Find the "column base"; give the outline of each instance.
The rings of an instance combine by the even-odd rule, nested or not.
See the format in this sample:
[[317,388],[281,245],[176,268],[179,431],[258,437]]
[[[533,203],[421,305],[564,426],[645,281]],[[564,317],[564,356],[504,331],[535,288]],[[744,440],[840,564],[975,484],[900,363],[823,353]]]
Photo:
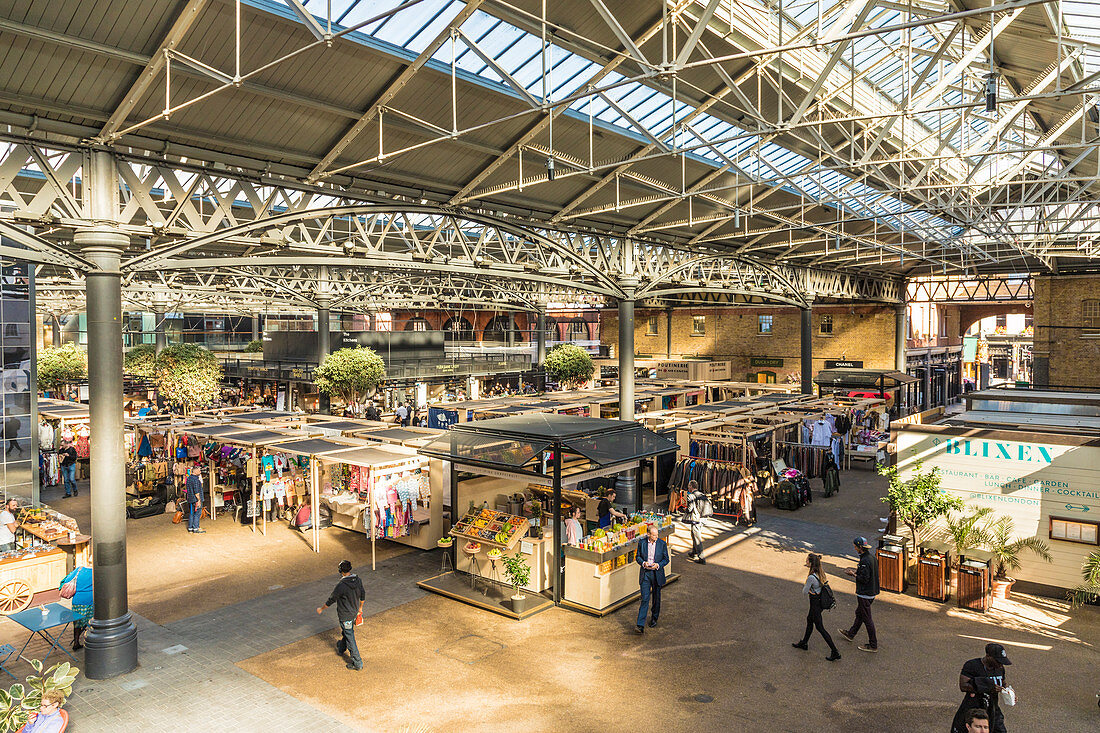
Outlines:
[[137,631],[128,611],[123,616],[106,620],[92,619],[84,639],[85,655],[84,676],[90,679],[106,679],[133,671],[138,666]]

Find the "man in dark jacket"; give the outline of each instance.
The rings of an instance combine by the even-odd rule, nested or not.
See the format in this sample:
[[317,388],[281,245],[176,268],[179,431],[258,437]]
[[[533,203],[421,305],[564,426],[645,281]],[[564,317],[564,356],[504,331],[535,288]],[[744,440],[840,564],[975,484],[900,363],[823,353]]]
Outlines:
[[78,495],[76,480],[76,471],[78,456],[77,452],[71,441],[64,441],[61,450],[59,451],[60,465],[64,486],[65,498]]
[[361,611],[365,598],[365,592],[361,580],[352,571],[351,561],[344,559],[338,567],[341,578],[324,606],[317,608],[317,613],[321,615],[326,607],[336,604],[338,617],[342,631],[342,637],[336,647],[338,653],[343,655],[345,651],[350,651],[350,660],[345,667],[357,671],[362,670],[363,666],[354,633],[355,623]]
[[195,466],[190,471],[185,484],[185,498],[189,505],[188,528],[189,533],[206,533],[200,526],[200,522],[204,497],[203,484],[201,476],[201,469]]
[[697,481],[693,479],[689,481],[685,500],[684,521],[689,525],[692,539],[692,551],[688,559],[701,564],[705,564],[702,552],[701,524],[703,517],[703,506],[706,500],[705,496],[699,489]]
[[850,629],[842,629],[838,632],[848,641],[852,641],[862,625],[866,625],[869,643],[858,646],[861,651],[878,652],[876,629],[871,612],[871,606],[875,597],[879,592],[879,577],[876,558],[872,552],[870,543],[863,537],[857,537],[853,542],[860,556],[857,569],[846,569],[846,574],[856,579],[857,609],[854,623]]

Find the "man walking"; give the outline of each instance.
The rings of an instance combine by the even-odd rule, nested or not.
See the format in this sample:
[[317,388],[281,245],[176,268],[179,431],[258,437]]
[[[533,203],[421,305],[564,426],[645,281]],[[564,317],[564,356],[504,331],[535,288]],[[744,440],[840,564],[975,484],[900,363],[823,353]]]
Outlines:
[[702,546],[701,527],[704,505],[706,501],[706,497],[699,489],[697,481],[693,479],[689,481],[685,500],[684,521],[689,525],[692,539],[692,551],[688,559],[701,564],[706,564],[702,554]]
[[956,713],[951,729],[953,733],[970,733],[973,729],[973,713],[976,709],[985,713],[988,718],[986,731],[993,733],[1006,733],[1003,713],[999,704],[999,694],[1005,686],[1005,667],[1012,664],[1002,644],[990,643],[985,646],[985,656],[969,660],[963,665],[959,679],[959,689],[966,694]]
[[641,540],[637,548],[636,561],[640,566],[640,605],[635,632],[643,635],[648,608],[651,604],[649,627],[655,627],[660,613],[661,601],[661,590],[666,582],[664,567],[669,563],[669,555],[666,542],[659,538],[656,525],[650,524],[648,528],[647,537]]
[[185,482],[185,498],[189,505],[188,532],[193,533],[206,533],[200,526],[200,522],[204,498],[203,482],[201,476],[201,469],[197,466],[193,466]]
[[65,492],[64,497],[77,496],[78,492],[76,482],[77,452],[71,441],[64,441],[59,452],[61,473],[63,478],[64,488]]
[[361,613],[365,597],[365,592],[361,580],[352,571],[352,563],[346,559],[340,562],[338,568],[341,578],[324,606],[317,608],[317,613],[321,615],[326,607],[336,604],[338,617],[342,631],[342,636],[336,647],[338,654],[343,655],[346,651],[350,652],[350,661],[345,665],[349,669],[360,671],[363,667],[354,632],[356,621]]
[[850,629],[842,629],[838,632],[849,642],[853,641],[861,626],[866,625],[868,636],[868,643],[858,646],[860,650],[873,653],[878,651],[876,628],[871,613],[871,606],[880,589],[877,561],[870,549],[871,545],[863,536],[854,539],[853,543],[859,554],[857,570],[847,569],[846,574],[856,579],[857,610],[854,623]]

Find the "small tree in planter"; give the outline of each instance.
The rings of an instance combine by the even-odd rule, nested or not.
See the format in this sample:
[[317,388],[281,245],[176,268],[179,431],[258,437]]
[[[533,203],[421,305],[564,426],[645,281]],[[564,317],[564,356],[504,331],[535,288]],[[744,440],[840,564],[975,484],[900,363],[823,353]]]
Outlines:
[[340,397],[347,405],[359,405],[373,394],[385,375],[385,365],[383,359],[374,350],[364,347],[340,349],[330,353],[314,372],[314,381],[320,391],[328,395]]
[[263,353],[263,344],[262,340],[252,340],[245,346],[244,352],[249,353]]
[[123,360],[123,372],[136,377],[147,378],[154,377],[156,366],[156,353],[154,344],[140,344],[127,351]]
[[578,389],[591,379],[595,371],[595,367],[591,357],[585,350],[573,344],[561,344],[551,349],[547,354],[544,363],[544,367],[547,373],[553,377],[564,387],[571,389]]
[[882,498],[896,514],[898,521],[908,527],[912,535],[913,551],[917,552],[919,544],[919,534],[921,530],[937,519],[946,515],[952,510],[961,511],[964,506],[961,499],[944,493],[940,488],[940,477],[938,467],[926,473],[922,471],[922,465],[919,461],[914,468],[912,477],[907,480],[902,480],[899,475],[897,466],[885,467],[879,465],[879,473],[889,479],[889,488],[887,496]]
[[959,558],[968,551],[988,544],[990,536],[983,521],[991,514],[993,509],[986,507],[976,509],[969,514],[949,515],[946,522],[949,537],[954,547],[955,555],[952,561],[952,568],[958,568]]
[[38,660],[29,660],[36,674],[26,678],[26,682],[13,684],[8,690],[0,690],[0,731],[7,733],[18,730],[27,724],[31,713],[39,709],[45,691],[57,690],[67,697],[71,694],[73,684],[80,671],[66,662],[55,665],[42,674],[43,664]]
[[1084,583],[1067,592],[1067,598],[1074,608],[1100,600],[1100,549],[1090,553],[1086,558],[1082,566],[1082,574]]
[[1013,520],[1009,517],[1003,516],[989,524],[987,546],[993,557],[995,565],[995,574],[993,582],[993,595],[998,598],[1005,599],[1015,580],[1007,575],[1008,571],[1020,568],[1020,555],[1025,551],[1030,551],[1048,563],[1054,562],[1046,542],[1037,537],[1016,537]]
[[221,388],[222,365],[211,351],[194,344],[183,343],[165,347],[157,357],[154,375],[160,396],[179,407],[187,414],[212,402],[219,397]]
[[37,356],[37,380],[39,389],[55,392],[61,389],[67,384],[82,381],[87,377],[87,353],[74,344],[70,343],[57,347],[47,347]]
[[514,613],[520,613],[523,609],[526,597],[521,593],[520,588],[529,584],[531,568],[522,554],[518,552],[514,555],[502,555],[501,560],[505,574],[513,586],[513,594],[511,598]]

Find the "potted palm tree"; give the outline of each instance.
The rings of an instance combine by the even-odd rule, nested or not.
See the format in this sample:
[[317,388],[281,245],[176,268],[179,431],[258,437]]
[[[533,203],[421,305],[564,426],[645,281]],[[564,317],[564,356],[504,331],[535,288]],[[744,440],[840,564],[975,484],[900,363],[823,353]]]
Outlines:
[[1100,549],[1090,553],[1086,558],[1082,566],[1083,583],[1068,592],[1068,599],[1075,608],[1088,603],[1094,603],[1100,600]]
[[[986,527],[989,515],[994,511],[990,508],[984,507],[965,514],[961,513],[950,513],[946,520],[947,534],[954,551],[953,555],[950,560],[950,567],[952,571],[958,571],[960,559],[970,551],[987,544],[990,538]],[[957,590],[957,574],[953,572],[950,579],[950,583],[952,594]]]
[[513,613],[522,613],[526,605],[526,596],[521,593],[521,588],[529,583],[530,579],[531,567],[522,555],[518,552],[513,555],[503,555],[501,559],[505,575],[513,585],[513,594],[510,599]]
[[1014,523],[1010,517],[1005,516],[997,519],[989,524],[987,528],[988,536],[986,544],[993,557],[995,565],[995,573],[993,581],[993,597],[1001,599],[1006,599],[1015,580],[1007,575],[1008,571],[1020,568],[1020,555],[1025,551],[1030,551],[1048,563],[1054,561],[1044,540],[1037,537],[1017,537],[1014,528]]

